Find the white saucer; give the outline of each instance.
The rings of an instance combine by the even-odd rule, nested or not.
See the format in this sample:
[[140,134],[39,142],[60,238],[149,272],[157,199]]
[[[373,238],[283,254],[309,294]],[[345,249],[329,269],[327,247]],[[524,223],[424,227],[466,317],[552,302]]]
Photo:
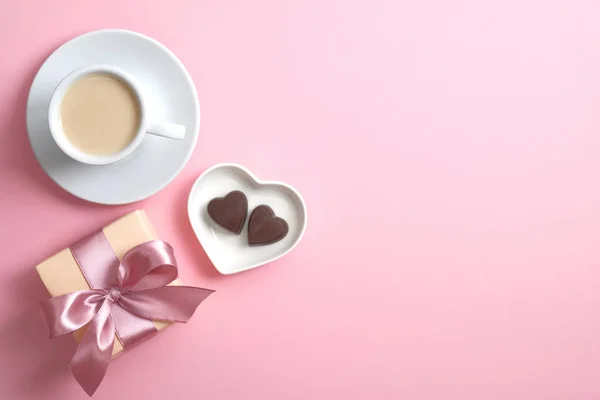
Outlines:
[[[27,106],[27,128],[33,150],[41,166],[56,183],[75,196],[92,202],[104,204],[125,204],[145,199],[167,186],[181,171],[189,159],[197,142],[200,122],[200,112],[198,98],[192,79],[183,65],[172,52],[155,40],[134,32],[122,30],[101,30],[82,35],[71,40],[60,47],[47,59],[38,72],[31,86]],[[87,165],[75,161],[62,152],[53,140],[49,130],[47,113],[51,94],[62,78],[74,69],[90,64],[107,64],[122,68],[138,79],[152,102],[151,106],[154,115],[167,121],[186,125],[186,137],[180,141],[161,138],[148,135],[138,149],[129,157],[115,164],[101,166]]]
[[[289,185],[282,182],[264,181],[257,178],[250,171],[238,164],[217,164],[205,171],[196,181],[190,193],[188,204],[188,215],[195,234],[215,268],[222,274],[231,274],[255,268],[281,258],[292,250],[301,239],[305,231],[307,222],[307,214],[305,202],[299,192]],[[214,197],[221,197],[234,190],[240,190],[246,194],[248,201],[248,217],[255,207],[262,204],[270,206],[277,216],[285,219],[289,227],[288,234],[281,240],[273,244],[260,246],[249,246],[247,233],[248,225],[248,218],[241,233],[237,235],[223,229],[212,221],[207,212],[207,205]]]

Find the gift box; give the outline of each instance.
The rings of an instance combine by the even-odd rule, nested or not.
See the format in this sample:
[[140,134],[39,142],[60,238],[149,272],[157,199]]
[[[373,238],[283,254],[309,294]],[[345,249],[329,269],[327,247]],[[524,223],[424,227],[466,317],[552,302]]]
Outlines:
[[[90,288],[70,249],[66,248],[36,266],[36,270],[49,293],[53,297]],[[145,242],[158,239],[156,232],[144,210],[137,210],[126,215],[106,226],[102,230],[115,254],[120,259],[132,248]],[[122,352],[124,347],[118,336],[114,343],[112,355],[114,357]],[[72,333],[75,339],[79,343],[88,327],[84,327]],[[170,325],[171,323],[159,321],[152,321],[158,331]],[[177,279],[168,285],[181,285],[181,281]]]
[[128,214],[52,256],[38,265],[36,269],[43,283],[52,297],[41,303],[43,313],[49,328],[50,338],[71,333],[80,344],[70,365],[71,371],[84,390],[91,396],[100,384],[111,360],[125,349],[175,322],[186,322],[192,315],[199,304],[213,292],[212,290],[182,285],[177,276],[177,265],[173,248],[167,243],[159,240],[144,210],[138,210]]

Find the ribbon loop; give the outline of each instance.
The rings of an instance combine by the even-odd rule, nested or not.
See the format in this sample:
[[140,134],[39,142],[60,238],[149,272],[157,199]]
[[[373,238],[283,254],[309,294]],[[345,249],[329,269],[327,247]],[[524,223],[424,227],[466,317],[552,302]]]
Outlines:
[[84,290],[59,296],[53,297],[40,303],[44,317],[48,326],[51,338],[73,332],[79,329],[91,321],[98,312],[104,299],[104,291],[92,289],[90,290]]
[[[168,243],[156,240],[140,244],[126,253],[119,264],[103,233],[99,231],[71,247],[74,256],[92,289],[79,291],[51,298],[41,303],[42,311],[50,331],[51,338],[73,332],[87,325],[87,330],[71,362],[70,368],[75,378],[88,395],[92,396],[104,378],[110,362],[117,331],[124,346],[129,346],[142,340],[157,331],[151,320],[174,322],[187,322],[201,302],[212,294],[212,290],[186,286],[166,286],[176,278],[178,273],[173,249]],[[100,282],[103,287],[95,287],[92,282]]]
[[168,243],[158,240],[154,240],[139,245],[127,252],[122,259],[119,271],[119,282],[124,292],[135,290],[137,291],[161,287],[166,285],[176,279],[178,274],[174,252],[173,248]]

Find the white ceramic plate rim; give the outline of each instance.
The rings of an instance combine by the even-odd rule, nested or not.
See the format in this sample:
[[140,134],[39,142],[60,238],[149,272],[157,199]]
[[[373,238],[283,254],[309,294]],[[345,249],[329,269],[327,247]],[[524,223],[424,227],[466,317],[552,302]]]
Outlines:
[[[201,174],[195,181],[190,191],[188,199],[188,218],[198,241],[203,248],[209,259],[217,271],[224,275],[229,275],[249,270],[272,262],[284,256],[294,249],[301,240],[305,232],[307,225],[307,208],[304,200],[300,193],[293,187],[285,182],[277,181],[261,180],[249,170],[243,166],[235,163],[220,163],[210,167]],[[196,225],[193,221],[193,215],[198,211],[193,208],[192,201],[192,197],[203,178],[214,170],[222,168],[234,168],[244,173],[258,186],[277,186],[285,188],[294,194],[297,198],[302,209],[303,217],[303,223],[297,238],[290,247],[278,255],[266,260],[262,261],[234,270],[223,271],[214,261],[211,256],[210,252],[205,249],[203,245]]]
[[[58,181],[51,175],[46,173],[57,185],[74,196],[93,203],[109,205],[119,205],[135,203],[148,198],[158,193],[171,183],[181,172],[185,167],[189,161],[197,144],[201,120],[201,113],[197,90],[191,77],[185,66],[173,52],[164,45],[153,38],[137,32],[123,29],[103,29],[85,33],[75,37],[63,43],[49,55],[38,70],[29,90],[26,111],[26,123],[28,136],[31,143],[30,111],[30,104],[32,97],[32,93],[37,86],[39,78],[39,73],[49,62],[53,62],[53,56],[64,46],[69,43],[82,40],[94,35],[99,35],[109,33],[118,33],[136,36],[140,38],[151,42],[162,49],[180,68],[186,81],[193,94],[194,106],[197,116],[197,123],[193,128],[188,131],[193,137],[188,150],[185,155],[180,167],[173,172],[162,184],[157,186],[155,190],[149,192],[138,196],[134,196],[126,201],[108,201],[98,200],[74,193]],[[38,162],[43,169],[47,169],[38,160]],[[39,157],[34,152],[36,159]]]

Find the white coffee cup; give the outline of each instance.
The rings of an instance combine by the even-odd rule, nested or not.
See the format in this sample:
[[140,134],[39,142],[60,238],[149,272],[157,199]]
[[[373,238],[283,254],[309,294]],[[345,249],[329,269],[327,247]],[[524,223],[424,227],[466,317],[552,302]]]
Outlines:
[[[102,65],[90,65],[75,70],[70,73],[58,84],[51,97],[48,113],[49,126],[53,138],[61,150],[73,159],[86,164],[99,165],[111,164],[123,159],[131,154],[142,142],[146,134],[151,134],[171,139],[184,139],[186,126],[165,122],[151,120],[151,113],[142,90],[134,78],[123,70],[112,66]],[[137,132],[133,140],[122,150],[117,153],[106,155],[89,154],[80,150],[69,141],[63,130],[61,120],[61,105],[63,98],[69,89],[74,83],[91,74],[106,74],[114,76],[128,85],[136,97],[139,104],[140,118]]]

